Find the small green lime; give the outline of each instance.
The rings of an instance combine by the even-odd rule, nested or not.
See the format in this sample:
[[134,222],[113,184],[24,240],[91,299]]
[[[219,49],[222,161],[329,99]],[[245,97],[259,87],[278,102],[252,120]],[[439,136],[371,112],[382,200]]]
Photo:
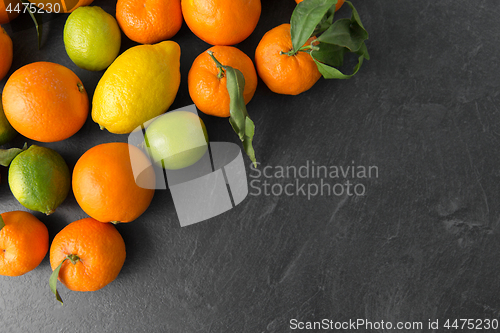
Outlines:
[[171,111],[159,117],[152,122],[147,129],[145,135],[145,142],[151,157],[155,163],[161,165],[166,169],[174,170],[184,168],[194,164],[204,155],[207,150],[208,135],[204,123],[196,114],[186,111]]
[[0,93],[0,145],[6,144],[10,141],[15,137],[17,133],[14,129],[10,124],[5,116],[1,100],[2,95]]
[[105,69],[112,63],[119,53],[121,42],[121,33],[117,22],[113,16],[107,13],[101,8],[97,6],[84,6],[78,8],[69,15],[65,24],[63,35],[64,43],[67,54],[74,63],[81,68],[93,71],[100,71]]
[[20,153],[13,160],[10,165],[8,175],[8,180],[10,188],[15,198],[26,208],[44,213],[48,215],[54,212],[57,207],[64,201],[68,194],[71,186],[71,177],[68,166],[60,154],[49,148],[32,145],[26,150]]

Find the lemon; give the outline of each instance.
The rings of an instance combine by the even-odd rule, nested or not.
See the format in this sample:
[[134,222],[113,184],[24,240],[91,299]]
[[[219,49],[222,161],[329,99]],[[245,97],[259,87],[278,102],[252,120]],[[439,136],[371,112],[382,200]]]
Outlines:
[[152,160],[166,169],[174,170],[184,168],[194,164],[204,155],[207,150],[207,144],[208,138],[206,128],[202,120],[196,114],[186,111],[173,111],[165,114],[157,118],[150,124],[145,133],[145,143]]
[[101,71],[108,67],[115,59],[119,53],[121,42],[121,33],[116,20],[113,16],[107,13],[101,8],[97,6],[86,6],[78,8],[69,15],[65,24],[63,35],[64,43],[67,54],[74,63],[81,68],[93,71]]
[[48,215],[54,212],[57,207],[64,201],[69,192],[71,184],[71,176],[67,165],[63,158],[55,151],[49,148],[32,145],[26,150],[18,154],[11,162],[8,173],[8,182],[11,190],[15,198],[25,207],[31,210],[42,212]]
[[0,96],[0,145],[6,144],[10,141],[15,137],[17,133],[14,129],[10,124],[5,116],[1,100],[1,93]]
[[177,93],[180,83],[180,48],[178,44],[172,41],[166,41],[156,44],[135,46],[122,53],[105,72],[98,83],[94,93],[92,105],[92,119],[100,125],[101,129],[107,129],[110,133],[121,134],[129,133],[146,122],[165,112],[173,102]]

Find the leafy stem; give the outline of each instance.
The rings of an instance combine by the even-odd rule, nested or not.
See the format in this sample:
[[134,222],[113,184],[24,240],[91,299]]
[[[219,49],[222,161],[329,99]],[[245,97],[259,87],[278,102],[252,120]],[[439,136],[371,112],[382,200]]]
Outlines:
[[0,216],[0,230],[2,230],[2,229],[5,225],[4,221],[1,215]]
[[63,264],[66,260],[70,260],[70,262],[74,265],[81,259],[75,254],[70,254],[65,257],[52,273],[49,279],[49,287],[56,297],[56,298],[63,306],[63,302],[58,291],[57,290],[57,283],[59,275],[60,270]]
[[219,74],[223,72],[227,78],[226,85],[230,98],[230,114],[229,121],[234,130],[242,142],[245,151],[256,168],[257,164],[255,154],[252,144],[255,128],[253,121],[249,118],[243,94],[244,91],[245,81],[243,74],[237,69],[227,66],[222,65],[215,57],[212,51],[208,51],[208,53],[215,63],[219,70]]
[[[364,27],[357,11],[354,6],[350,1],[346,1],[347,5],[351,8],[352,14],[350,19],[341,19],[333,21],[337,0],[304,0],[296,6],[291,19],[291,37],[293,46],[293,50],[286,54],[291,55],[296,54],[295,50],[308,52],[315,62],[321,74],[326,78],[347,79],[355,75],[360,68],[364,60],[370,59],[365,42],[368,38],[368,33]],[[349,53],[355,53],[358,57],[358,62],[355,66],[352,75],[344,74],[336,68],[343,65],[344,56]],[[318,37],[308,45],[304,45],[311,36]]]
[[224,66],[217,60],[213,54],[213,52],[209,50],[207,52],[215,63],[217,68],[218,68],[218,72],[217,77],[218,79],[222,79],[225,75]]
[[299,52],[305,52],[310,53],[310,51],[318,51],[319,49],[320,48],[316,45],[313,45],[314,41],[311,41],[311,44],[307,44],[303,46],[296,51],[292,49],[287,52],[283,51],[280,51],[280,55],[284,55],[293,56],[297,54]]

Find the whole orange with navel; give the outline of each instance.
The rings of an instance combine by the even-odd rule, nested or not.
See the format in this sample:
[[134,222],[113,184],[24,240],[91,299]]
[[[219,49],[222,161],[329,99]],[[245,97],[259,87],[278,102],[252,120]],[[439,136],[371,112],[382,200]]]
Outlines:
[[13,44],[11,39],[4,29],[0,25],[0,80],[2,80],[7,74],[11,67],[13,59]]
[[[139,148],[123,142],[112,142],[98,145],[90,149],[81,156],[74,167],[72,181],[73,191],[78,204],[88,215],[101,222],[130,222],[138,218],[148,207],[154,195],[155,181],[155,173],[149,160]],[[137,185],[139,177],[141,186]]]
[[261,4],[260,0],[182,0],[181,2],[184,19],[187,25],[193,33],[206,42],[213,45],[233,45],[241,42],[247,38],[254,30],[259,20],[261,12]]
[[30,139],[42,142],[52,142],[64,140],[75,134],[84,124],[87,118],[89,110],[89,102],[87,93],[81,81],[76,74],[66,67],[52,62],[35,62],[24,66],[15,71],[8,79],[3,91],[2,100],[5,115],[12,127],[21,134]]

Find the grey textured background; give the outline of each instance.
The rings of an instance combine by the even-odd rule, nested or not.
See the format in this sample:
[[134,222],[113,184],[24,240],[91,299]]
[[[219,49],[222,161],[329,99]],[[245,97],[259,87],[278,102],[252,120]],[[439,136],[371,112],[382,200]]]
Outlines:
[[[124,237],[128,257],[118,279],[100,291],[87,293],[72,292],[60,286],[65,305],[61,307],[47,287],[51,271],[47,257],[37,269],[19,278],[0,277],[0,319],[2,332],[249,332],[291,332],[289,320],[313,321],[325,318],[340,321],[363,318],[373,321],[421,321],[466,318],[500,318],[499,236],[500,228],[499,180],[500,98],[499,54],[500,8],[496,0],[390,1],[353,1],[371,37],[367,43],[371,58],[353,79],[345,81],[320,80],[311,90],[296,97],[272,94],[260,80],[254,99],[246,106],[256,125],[255,147],[261,166],[303,166],[308,160],[318,165],[371,165],[379,168],[379,178],[354,180],[367,186],[366,196],[318,196],[314,198],[252,195],[230,212],[186,228],[180,228],[169,191],[157,191],[149,209],[136,221],[116,227]],[[11,72],[28,63],[40,60],[58,62],[72,69],[82,79],[90,97],[102,73],[93,73],[77,68],[65,53],[61,32],[67,15],[60,15],[43,26],[45,34],[42,50],[37,51],[35,30],[6,27],[14,42],[14,62]],[[91,118],[76,135],[62,142],[45,144],[62,154],[71,168],[87,149],[102,142],[125,141],[127,137],[101,132]],[[262,17],[254,33],[238,47],[252,58],[256,46],[265,32],[289,19],[295,4],[293,0],[263,1]],[[187,90],[187,73],[194,58],[209,47],[184,26],[173,39],[181,45],[181,86],[172,110],[192,103]],[[86,216],[71,194],[51,217],[35,214],[48,226],[51,238],[68,223]],[[202,115],[212,141],[239,142],[226,120]],[[0,211],[24,209],[11,195],[6,179],[6,169],[1,167]],[[114,14],[115,1],[96,0],[94,4]],[[291,179],[270,179],[271,184],[286,185]],[[136,44],[123,38],[122,50]],[[19,146],[27,140],[19,136],[12,145]],[[338,14],[350,15],[347,5]],[[310,185],[318,180],[300,180]],[[30,18],[18,18],[28,25]],[[246,164],[249,175],[256,175]]]

